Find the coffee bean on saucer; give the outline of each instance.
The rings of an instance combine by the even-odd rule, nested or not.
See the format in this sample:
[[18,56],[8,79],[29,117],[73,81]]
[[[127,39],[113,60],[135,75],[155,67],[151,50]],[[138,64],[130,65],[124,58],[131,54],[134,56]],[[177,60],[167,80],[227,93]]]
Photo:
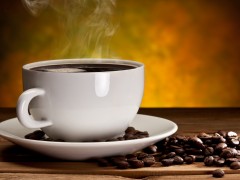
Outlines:
[[119,141],[121,141],[126,140],[122,137],[118,137],[117,140]]
[[125,131],[126,134],[134,134],[135,132],[135,128],[133,127],[128,127]]
[[230,168],[233,169],[240,169],[240,162],[236,161],[234,162],[233,162],[230,164]]
[[[118,139],[117,138],[113,138],[111,139],[107,139],[106,142],[111,142],[118,141]],[[93,142],[97,142],[99,141],[95,141]]]
[[137,131],[135,135],[139,138],[142,138],[149,137],[149,133],[146,131],[141,132],[143,131]]
[[45,134],[44,132],[40,130],[37,130],[33,132],[26,135],[25,136],[26,139],[38,140],[42,140],[44,138]]
[[224,175],[225,174],[223,170],[219,169],[217,169],[212,172],[212,176],[218,178],[222,178]]
[[136,136],[133,134],[126,134],[122,137],[126,140],[131,140],[136,139]]

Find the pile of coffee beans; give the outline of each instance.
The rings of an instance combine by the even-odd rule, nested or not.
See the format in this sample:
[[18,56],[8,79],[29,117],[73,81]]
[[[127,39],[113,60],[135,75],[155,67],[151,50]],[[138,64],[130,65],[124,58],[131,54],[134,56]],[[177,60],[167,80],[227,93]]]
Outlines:
[[[128,127],[125,131],[124,135],[115,138],[104,140],[107,141],[119,141],[128,140],[139,139],[149,137],[149,133],[146,131],[141,131],[137,130],[133,127]],[[48,141],[52,141],[63,142],[63,140],[59,139],[52,139],[46,136],[44,132],[40,130],[37,130],[33,132],[26,135],[25,136],[26,139],[39,140]],[[94,141],[92,142],[102,142],[98,140]]]
[[[220,167],[227,166],[233,169],[240,169],[240,138],[235,132],[231,131],[226,132],[224,131],[220,131],[212,133],[200,133],[194,136],[173,135],[146,148],[140,151],[128,155],[118,156],[103,158],[96,159],[99,165],[103,167],[108,166],[113,166],[119,169],[136,168],[149,167],[154,165],[159,164],[163,166],[167,166],[187,164],[191,164],[195,162],[203,162],[205,166],[209,166]],[[144,132],[137,130],[132,127],[128,127],[123,136],[112,139],[106,141],[116,141],[129,140],[149,137],[148,132],[144,131]],[[24,136],[28,139],[43,140],[49,140],[49,138],[45,138],[45,134],[39,130]],[[216,169],[213,173],[213,177],[224,177],[224,172],[220,169]]]
[[[119,156],[104,158],[97,159],[99,166],[114,166],[120,169],[133,168],[137,168],[153,166],[157,164],[164,166],[168,166],[186,164],[191,164],[195,162],[203,162],[205,166],[209,166],[218,167],[228,166],[232,169],[240,169],[240,138],[236,133],[232,131],[226,132],[222,131],[218,131],[210,134],[205,133],[201,133],[194,136],[174,135],[163,140],[140,151],[135,153],[124,156]],[[213,173],[213,177],[224,177],[224,171],[220,169],[216,169]]]

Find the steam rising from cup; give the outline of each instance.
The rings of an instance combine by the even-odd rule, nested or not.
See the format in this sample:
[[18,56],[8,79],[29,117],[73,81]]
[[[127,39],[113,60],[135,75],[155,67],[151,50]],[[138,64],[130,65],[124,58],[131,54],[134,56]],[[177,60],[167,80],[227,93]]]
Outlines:
[[22,0],[24,5],[31,14],[37,17],[44,9],[49,8],[53,9],[54,11],[58,13],[61,24],[64,24],[65,34],[65,46],[62,51],[61,57],[66,56],[67,58],[72,57],[110,57],[109,46],[109,42],[114,34],[118,26],[115,19],[114,15],[114,11],[116,4],[116,0]]

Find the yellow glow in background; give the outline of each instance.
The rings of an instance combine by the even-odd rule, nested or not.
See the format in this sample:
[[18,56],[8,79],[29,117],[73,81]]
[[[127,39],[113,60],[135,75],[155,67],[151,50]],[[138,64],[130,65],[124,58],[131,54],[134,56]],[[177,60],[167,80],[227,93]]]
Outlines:
[[[110,45],[111,57],[141,61],[145,64],[146,74],[145,92],[142,104],[142,107],[196,107],[228,106],[226,107],[240,106],[240,2],[237,0],[160,0],[118,0],[116,10],[116,19],[119,23],[119,27],[112,39]],[[78,58],[77,36],[71,46],[71,54],[65,55],[61,54],[65,45],[64,41],[65,33],[59,24],[59,16],[50,9],[43,11],[40,16],[36,17],[31,16],[23,7],[20,1],[12,0],[0,2],[0,106],[15,106],[18,97],[22,91],[21,74],[21,65],[31,62],[48,59],[59,58]]]

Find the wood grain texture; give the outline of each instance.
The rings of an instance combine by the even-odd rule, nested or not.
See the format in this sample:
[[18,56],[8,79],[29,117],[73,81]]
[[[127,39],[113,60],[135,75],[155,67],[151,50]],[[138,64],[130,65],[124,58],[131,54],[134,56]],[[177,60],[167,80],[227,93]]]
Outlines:
[[[204,163],[195,163],[191,165],[181,165],[177,166],[163,167],[157,164],[153,167],[146,168],[121,170],[111,167],[99,168],[95,162],[77,162],[61,161],[57,159],[50,158],[10,143],[2,138],[0,138],[0,179],[31,179],[28,177],[33,177],[36,179],[43,179],[46,177],[51,175],[52,179],[77,179],[81,178],[86,179],[116,178],[125,179],[122,177],[132,178],[157,179],[207,179],[212,178],[211,172],[218,167],[207,167],[202,164]],[[240,134],[240,108],[142,108],[138,113],[157,116],[169,119],[177,123],[179,127],[178,134],[192,135],[202,131],[207,132],[213,132],[219,130],[232,130]],[[16,116],[14,108],[0,108],[0,122]],[[221,167],[226,171],[225,179],[240,179],[240,170],[232,170],[227,167]]]
[[64,179],[73,180],[132,180],[132,178],[128,178],[119,176],[99,175],[88,175],[70,174],[41,174],[23,173],[1,173],[0,175],[0,179],[13,180],[33,180],[31,179],[38,180],[66,180]]

